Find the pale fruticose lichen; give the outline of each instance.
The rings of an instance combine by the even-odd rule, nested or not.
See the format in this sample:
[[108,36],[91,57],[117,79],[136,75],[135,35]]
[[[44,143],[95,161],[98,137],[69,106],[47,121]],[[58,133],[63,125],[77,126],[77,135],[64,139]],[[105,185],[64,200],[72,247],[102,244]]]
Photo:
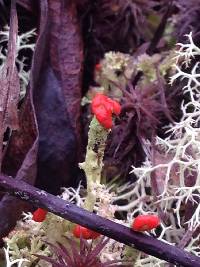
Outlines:
[[[118,206],[118,211],[128,211],[128,218],[130,221],[138,214],[159,213],[163,219],[159,231],[153,232],[157,238],[172,245],[180,246],[190,252],[200,256],[200,252],[198,248],[200,237],[199,235],[195,236],[195,230],[200,226],[200,207],[199,203],[200,199],[200,75],[199,62],[192,64],[192,59],[197,60],[196,56],[200,56],[200,49],[194,44],[191,33],[187,35],[188,39],[188,44],[179,44],[179,49],[177,53],[175,68],[176,72],[171,78],[171,83],[184,81],[182,89],[185,96],[181,106],[182,116],[180,121],[165,127],[165,130],[167,138],[163,139],[157,136],[154,148],[154,160],[152,160],[152,145],[148,140],[144,140],[144,146],[146,153],[146,160],[141,167],[132,166],[132,171],[138,178],[136,182],[130,186],[123,186],[118,192],[119,195],[114,200],[124,199],[128,200],[128,204],[123,206]],[[153,266],[162,267],[166,266],[166,262],[162,261],[151,256],[140,253],[136,262],[135,267],[144,266],[149,267]],[[156,185],[156,190],[152,185]]]
[[[33,42],[33,38],[36,34],[36,33],[35,29],[33,29],[29,31],[24,33],[18,34],[17,38],[16,51],[17,49],[16,65],[18,70],[18,74],[20,79],[20,99],[21,99],[25,96],[27,86],[29,81],[30,69],[28,66],[27,57],[23,56],[23,52],[28,49],[32,52],[34,51],[35,43]],[[7,26],[1,31],[0,32],[0,69],[2,68],[6,59],[7,55],[7,47],[9,36],[9,27]]]
[[[47,240],[42,224],[37,223],[32,220],[32,214],[30,213],[24,214],[23,219],[18,221],[16,226],[14,230],[10,232],[10,233],[4,240],[5,244],[9,247],[8,253],[11,260],[13,261],[21,259],[25,259],[21,263],[20,267],[28,267],[33,265],[31,264],[36,264],[33,266],[46,266],[42,260],[38,262],[37,258],[33,254],[41,253],[42,255],[49,256],[50,252],[47,245],[43,243]],[[6,260],[7,262],[7,257]]]
[[92,86],[86,95],[82,99],[82,106],[86,105],[90,103],[93,96],[97,93],[101,93],[105,94],[110,97],[120,101],[123,95],[122,88],[126,88],[126,86],[130,84],[132,79],[138,71],[143,73],[143,75],[139,82],[139,86],[142,88],[149,85],[154,83],[157,79],[157,72],[158,70],[163,77],[168,74],[172,64],[176,63],[175,52],[173,48],[172,50],[163,52],[159,54],[155,54],[151,56],[141,52],[136,55],[132,56],[132,55],[119,52],[114,52],[112,51],[105,53],[104,58],[96,65],[95,70],[95,80],[97,84],[96,86]]
[[28,260],[23,258],[19,259],[13,260],[10,259],[9,247],[5,248],[7,249],[4,248],[5,257],[6,261],[6,266],[4,267],[9,267],[16,266],[17,263],[17,267],[22,267],[22,263],[27,262],[28,262]]
[[[60,243],[67,247],[68,245],[64,236],[74,239],[72,231],[73,224],[51,213],[48,214],[45,220],[41,223],[33,222],[31,213],[24,214],[23,219],[18,221],[14,230],[10,233],[8,237],[4,238],[5,243],[9,248],[9,256],[12,261],[25,259],[29,261],[21,263],[20,267],[27,267],[31,266],[42,267],[51,266],[42,260],[37,261],[37,258],[31,254],[36,254],[48,256],[53,256],[46,243],[46,241],[52,244]],[[115,219],[114,216],[115,210],[115,205],[112,204],[114,193],[109,190],[106,186],[99,183],[94,183],[93,188],[96,198],[94,209],[97,214],[117,222],[127,225],[127,222]],[[109,260],[121,260],[125,248],[124,244],[110,240],[102,251],[100,255],[101,262],[105,262]],[[60,197],[67,201],[75,203],[80,207],[84,207],[85,193],[81,185],[79,185],[77,189],[71,188],[62,188],[63,192]],[[93,242],[98,242],[98,240]]]
[[130,79],[132,74],[133,74],[134,69],[133,58],[128,54],[126,54],[118,52],[112,52],[112,51],[105,54],[104,58],[100,63],[100,71],[97,71],[96,76],[96,81],[102,85],[106,93],[108,91],[110,86],[115,86],[111,83],[113,82],[118,82],[122,83],[122,84],[126,82],[126,79]]

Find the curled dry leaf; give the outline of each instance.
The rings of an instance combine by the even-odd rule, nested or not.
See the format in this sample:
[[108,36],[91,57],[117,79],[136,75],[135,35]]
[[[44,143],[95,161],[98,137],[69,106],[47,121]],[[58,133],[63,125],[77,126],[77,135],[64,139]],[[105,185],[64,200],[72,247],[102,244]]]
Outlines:
[[19,94],[20,90],[20,86],[19,79],[15,63],[16,53],[16,42],[18,27],[18,22],[15,3],[13,0],[11,7],[10,32],[9,30],[8,54],[6,61],[4,65],[0,71],[0,168],[1,170],[2,154],[3,147],[2,146],[4,133],[8,127],[15,131],[18,127],[18,123],[17,108]]

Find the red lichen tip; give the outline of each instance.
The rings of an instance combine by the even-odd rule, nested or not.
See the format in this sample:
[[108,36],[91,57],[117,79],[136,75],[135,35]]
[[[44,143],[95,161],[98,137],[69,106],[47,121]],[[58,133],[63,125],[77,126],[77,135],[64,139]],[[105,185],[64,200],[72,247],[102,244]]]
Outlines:
[[148,231],[158,227],[160,224],[160,220],[158,216],[156,215],[138,215],[134,220],[131,227],[135,231]]
[[101,125],[107,129],[113,128],[112,127],[112,114],[119,115],[121,111],[121,107],[119,103],[117,101],[113,100],[106,96],[102,94],[98,94],[93,98],[92,102],[92,106],[91,104],[92,111]]
[[36,222],[42,222],[44,221],[46,217],[47,211],[41,208],[39,208],[34,212],[33,213],[32,221],[33,220]]
[[76,225],[73,230],[73,235],[77,238],[83,237],[81,238],[85,239],[95,239],[99,237],[100,235],[100,234],[85,227],[78,225]]
[[102,67],[100,63],[99,63],[95,65],[95,69],[96,71],[100,71]]

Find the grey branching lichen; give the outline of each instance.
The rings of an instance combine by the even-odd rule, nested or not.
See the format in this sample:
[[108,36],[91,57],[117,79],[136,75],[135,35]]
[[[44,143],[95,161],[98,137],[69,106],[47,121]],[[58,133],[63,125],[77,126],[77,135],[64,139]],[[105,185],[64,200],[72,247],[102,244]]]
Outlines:
[[[18,35],[17,38],[17,42],[16,51],[17,49],[16,65],[18,69],[18,74],[20,78],[20,99],[23,98],[26,92],[26,88],[28,84],[29,80],[29,77],[30,69],[27,64],[27,58],[20,55],[23,50],[27,50],[28,49],[32,51],[34,50],[35,45],[36,44],[32,42],[32,40],[36,33],[35,34],[35,29],[32,30]],[[9,35],[9,28],[5,27],[3,31],[0,31],[0,69],[2,68],[6,59],[7,53],[7,46]]]
[[[188,36],[189,43],[185,44],[179,44],[179,49],[177,53],[175,68],[176,72],[171,78],[171,83],[182,80],[185,80],[185,85],[182,89],[187,98],[181,104],[182,117],[180,121],[165,127],[167,138],[163,139],[156,136],[156,150],[154,154],[154,164],[151,156],[152,145],[148,140],[144,140],[144,144],[146,153],[146,160],[141,167],[132,166],[132,171],[138,178],[136,182],[128,189],[129,184],[123,186],[122,190],[115,200],[126,199],[129,204],[116,208],[120,211],[127,211],[130,220],[137,214],[160,213],[164,220],[161,224],[160,231],[154,232],[158,239],[173,245],[178,245],[195,254],[200,256],[199,250],[197,249],[199,241],[199,235],[193,238],[193,234],[200,224],[200,207],[199,203],[200,197],[200,130],[199,126],[200,120],[200,83],[199,62],[191,66],[192,61],[195,57],[200,55],[200,50],[193,42],[191,32]],[[151,266],[164,267],[166,263],[147,255],[140,254],[135,266]],[[157,195],[155,195],[155,188],[152,188],[152,180],[156,178],[157,188],[156,187]],[[181,69],[184,64],[187,68],[188,72]]]
[[4,248],[6,263],[6,267],[11,267],[16,266],[17,263],[17,267],[22,267],[22,264],[26,262],[26,263],[30,262],[26,259],[22,258],[20,260],[20,258],[15,260],[11,260],[10,258],[10,254],[9,247],[5,248],[7,249]]

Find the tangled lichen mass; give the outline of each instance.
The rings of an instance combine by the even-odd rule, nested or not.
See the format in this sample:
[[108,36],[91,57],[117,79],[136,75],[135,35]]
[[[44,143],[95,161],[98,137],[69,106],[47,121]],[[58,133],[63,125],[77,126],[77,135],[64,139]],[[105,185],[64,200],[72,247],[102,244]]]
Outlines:
[[116,0],[105,1],[53,0],[1,0],[0,5],[0,267],[118,267],[158,267],[175,266],[196,267],[200,266],[200,171],[200,39],[198,17],[200,9],[198,1]]

